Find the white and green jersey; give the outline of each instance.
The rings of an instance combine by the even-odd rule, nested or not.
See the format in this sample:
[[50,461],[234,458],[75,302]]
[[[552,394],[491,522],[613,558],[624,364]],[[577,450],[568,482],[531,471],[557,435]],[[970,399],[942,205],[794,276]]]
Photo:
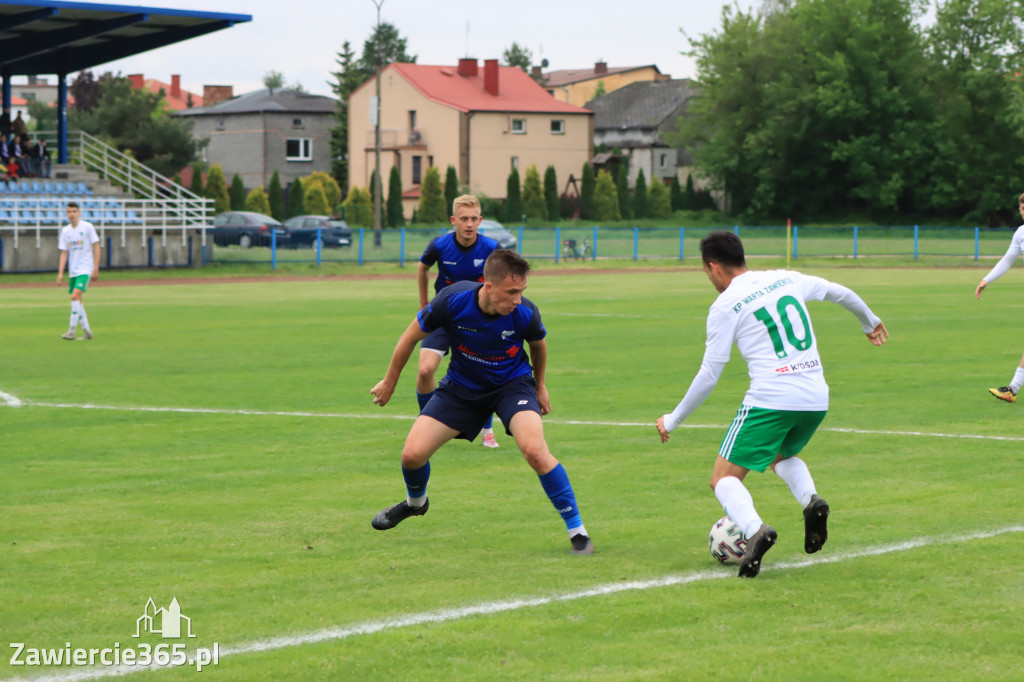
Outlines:
[[75,277],[81,275],[91,275],[95,266],[93,252],[93,244],[99,242],[99,238],[93,225],[89,222],[83,220],[78,223],[77,228],[68,224],[62,228],[59,239],[59,250],[68,251],[68,271],[69,277]]
[[1007,272],[1013,264],[1016,259],[1024,255],[1024,225],[1021,225],[1015,232],[1011,239],[1011,242],[1005,254],[1000,260],[983,279],[989,284]]
[[701,369],[678,407],[665,418],[665,426],[671,432],[709,395],[731,355],[732,345],[736,345],[748,366],[750,386],[744,398],[743,405],[768,409],[794,411],[823,411],[828,409],[828,390],[807,305],[808,301],[825,300],[840,304],[858,318],[865,333],[871,332],[881,321],[853,291],[831,281],[793,271],[776,270],[772,271],[748,271],[736,276],[711,306],[707,321],[706,347]]

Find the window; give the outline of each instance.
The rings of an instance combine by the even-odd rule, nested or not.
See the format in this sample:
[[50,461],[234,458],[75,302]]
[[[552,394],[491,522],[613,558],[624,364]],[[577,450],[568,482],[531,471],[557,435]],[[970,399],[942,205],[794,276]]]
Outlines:
[[434,159],[433,155],[429,155],[431,156],[428,156],[428,168],[430,168],[434,167]]
[[518,156],[512,156],[511,159],[511,169],[516,170],[514,169],[518,169],[519,165],[519,161]]
[[292,124],[294,129],[295,128],[302,128],[304,127],[304,123],[302,118],[294,118]]
[[521,118],[513,118],[511,121],[511,129],[513,134],[526,134],[526,120]]
[[417,127],[417,112],[414,110],[409,110],[409,126],[410,130],[415,130]]
[[667,166],[667,159],[668,155],[665,153],[661,153],[660,156],[660,168],[665,169]]
[[216,124],[216,129],[219,130],[224,130],[225,128],[225,119],[223,118],[218,118]]
[[412,184],[421,184],[422,180],[422,156],[412,156]]
[[308,138],[294,138],[286,140],[286,160],[293,161],[312,161],[312,140]]
[[564,126],[564,119],[551,119],[550,130],[551,134],[564,134],[565,131]]

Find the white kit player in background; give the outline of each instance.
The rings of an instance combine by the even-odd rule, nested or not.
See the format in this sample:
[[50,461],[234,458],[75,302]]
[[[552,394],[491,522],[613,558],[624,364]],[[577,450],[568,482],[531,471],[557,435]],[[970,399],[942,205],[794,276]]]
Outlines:
[[750,470],[764,472],[769,466],[783,479],[804,510],[806,553],[818,552],[827,539],[828,504],[818,495],[807,465],[796,456],[808,442],[828,411],[828,390],[806,302],[824,300],[839,304],[855,315],[871,343],[881,347],[889,336],[885,326],[857,294],[844,286],[819,278],[788,270],[748,271],[740,238],[729,232],[712,232],[700,242],[704,271],[719,294],[708,313],[706,346],[701,367],[681,402],[672,412],[657,419],[656,425],[662,442],[710,395],[731,355],[734,342],[748,366],[750,385],[738,412],[723,441],[713,468],[710,484],[728,516],[740,526],[747,541],[739,572],[740,577],[756,577],[763,554],[776,542],[776,530],[762,521],[742,480]]
[[66,340],[75,340],[77,327],[81,325],[86,340],[91,340],[93,336],[82,300],[90,279],[98,279],[100,252],[99,238],[94,227],[91,223],[80,219],[80,206],[75,202],[68,202],[65,211],[70,223],[62,228],[59,238],[60,259],[56,283],[62,283],[65,266],[68,270],[68,284],[71,297],[71,311],[68,331],[60,337]]
[[[1024,255],[1024,225],[1020,225],[1011,238],[1011,242],[1005,254],[986,276],[978,284],[975,292],[976,298],[980,300],[981,294],[985,287],[1008,271],[1016,259]],[[1015,402],[1016,396],[1024,382],[1024,355],[1012,379],[1008,385],[998,388],[990,388],[988,392],[997,398],[1009,402]],[[1018,209],[1023,220],[1024,218],[1024,193],[1018,198]]]

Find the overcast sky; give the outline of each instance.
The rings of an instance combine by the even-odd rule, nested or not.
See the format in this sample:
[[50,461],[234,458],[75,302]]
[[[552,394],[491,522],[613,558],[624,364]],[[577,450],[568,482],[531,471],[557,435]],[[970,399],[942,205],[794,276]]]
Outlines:
[[[380,21],[394,24],[407,42],[407,51],[422,64],[456,65],[458,58],[501,59],[503,51],[514,41],[530,50],[536,62],[545,57],[549,62],[548,70],[585,68],[602,59],[612,67],[654,64],[674,78],[695,77],[693,61],[679,54],[690,47],[680,28],[691,37],[719,30],[723,6],[735,4],[718,0],[635,0],[615,3],[590,0],[437,0],[382,0]],[[336,69],[336,57],[344,41],[349,41],[358,57],[377,20],[377,6],[371,0],[167,0],[160,2],[138,2],[143,6],[250,15],[253,21],[93,69],[97,73],[109,70],[127,75],[137,73],[169,83],[171,74],[181,74],[183,88],[201,95],[204,84],[233,85],[237,94],[262,87],[263,75],[272,70],[282,72],[287,84],[300,83],[310,92],[330,95],[330,72]],[[760,7],[760,0],[735,0],[740,8]]]

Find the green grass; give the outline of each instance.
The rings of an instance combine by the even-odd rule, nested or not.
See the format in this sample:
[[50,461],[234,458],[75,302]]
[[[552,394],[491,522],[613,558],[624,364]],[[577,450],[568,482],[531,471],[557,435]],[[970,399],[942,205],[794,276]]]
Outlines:
[[[1012,271],[976,302],[972,289],[987,268],[823,268],[813,259],[798,266],[855,288],[885,321],[893,337],[885,348],[871,347],[848,312],[825,303],[810,306],[833,399],[828,418],[804,454],[821,492],[832,504],[829,544],[808,563],[802,551],[801,513],[783,483],[770,473],[747,478],[760,513],[780,535],[757,580],[741,581],[707,554],[706,531],[723,512],[706,484],[718,445],[747,385],[746,371],[736,352],[717,389],[690,421],[661,446],[652,423],[680,399],[702,358],[705,314],[715,292],[695,266],[594,273],[588,266],[541,264],[526,294],[540,305],[549,334],[549,384],[553,408],[544,427],[553,451],[568,469],[598,554],[571,558],[563,525],[507,435],[496,452],[458,441],[434,457],[430,513],[383,534],[369,528],[372,514],[404,496],[397,456],[415,410],[414,368],[407,368],[393,402],[380,410],[369,397],[416,305],[414,280],[402,278],[223,281],[90,287],[86,302],[97,340],[70,344],[59,339],[69,314],[65,289],[0,287],[0,390],[27,403],[0,411],[0,638],[38,648],[138,647],[134,625],[150,595],[160,607],[176,596],[198,635],[188,646],[232,646],[433,613],[438,619],[271,650],[224,656],[203,675],[226,680],[490,680],[914,680],[1013,680],[1020,676],[1021,547],[1021,406],[996,402],[984,389],[1007,382],[1020,358],[1020,273]],[[3,665],[0,679],[78,670]],[[493,613],[457,617],[451,610],[506,602]],[[193,679],[193,670],[164,670],[159,679]],[[551,598],[549,602],[512,608],[510,602]],[[913,432],[1005,438],[954,438]]]

